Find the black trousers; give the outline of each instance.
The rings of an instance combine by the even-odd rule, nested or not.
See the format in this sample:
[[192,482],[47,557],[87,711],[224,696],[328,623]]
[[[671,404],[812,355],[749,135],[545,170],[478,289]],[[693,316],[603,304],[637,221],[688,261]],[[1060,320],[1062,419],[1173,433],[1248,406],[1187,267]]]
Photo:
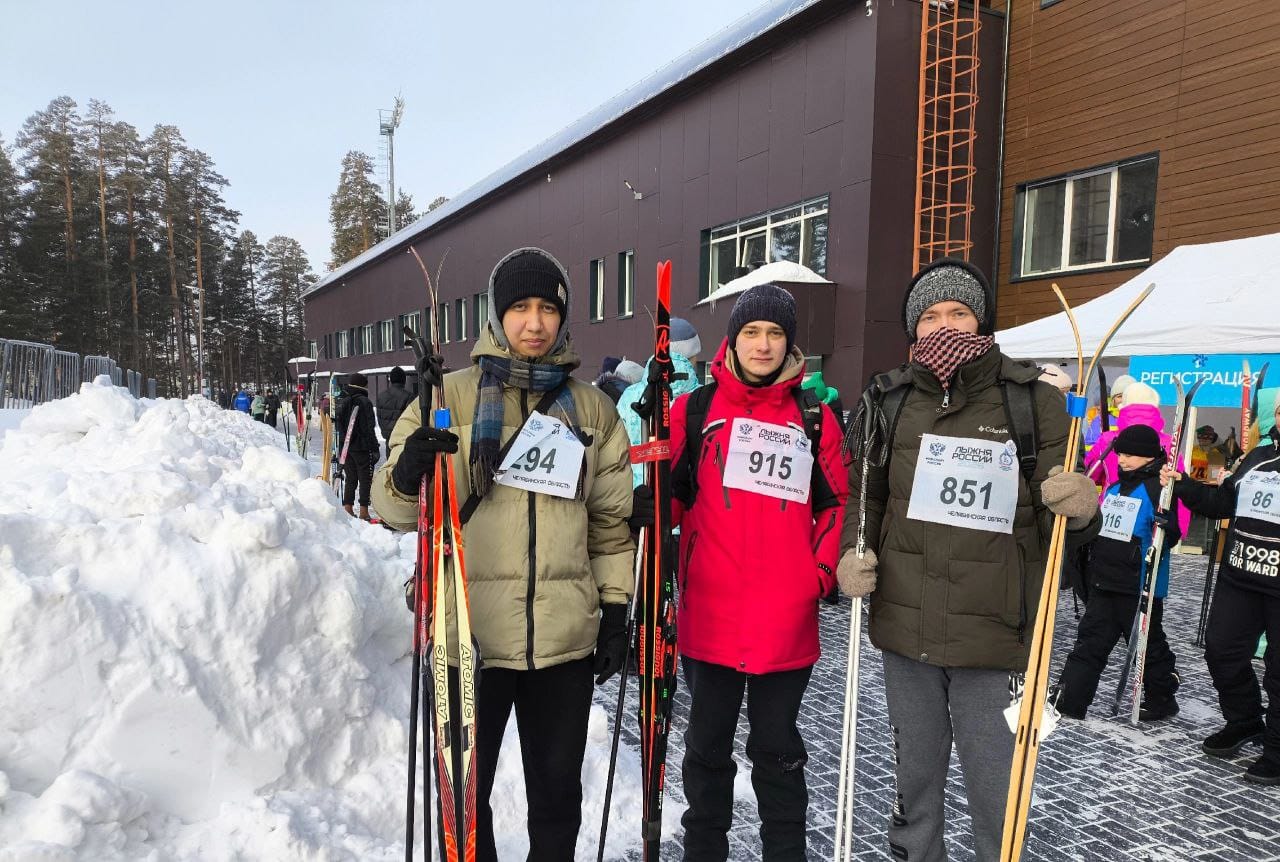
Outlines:
[[796,722],[813,667],[751,676],[731,668],[682,657],[685,678],[692,702],[685,738],[685,755],[682,768],[684,790],[689,806],[682,819],[684,830],[684,861],[689,862],[712,862],[729,859],[727,834],[732,822],[733,788],[736,766],[731,754],[745,691],[749,731],[745,752],[752,763],[751,777],[761,819],[761,837],[765,862],[805,859],[807,792],[804,770],[808,756]]
[[1264,745],[1264,758],[1280,764],[1280,598],[1263,593],[1242,589],[1225,578],[1220,578],[1215,589],[1206,632],[1205,659],[1218,695],[1221,711],[1228,724],[1248,724],[1257,721],[1263,714],[1258,678],[1252,662],[1260,635],[1267,633],[1263,683],[1268,699]]
[[360,506],[369,507],[374,460],[376,460],[376,453],[349,450],[343,466],[344,479],[343,496],[343,505],[350,506],[354,504],[358,486]]
[[593,686],[591,656],[544,669],[528,671],[487,668],[480,673],[477,700],[477,862],[498,862],[490,802],[503,735],[513,706],[519,734],[528,808],[529,862],[573,862],[581,818],[582,796],[581,775]]
[[[1061,692],[1058,707],[1065,715],[1083,715],[1092,702],[1110,653],[1122,637],[1127,644],[1140,597],[1136,594],[1108,592],[1095,587],[1090,591],[1085,612],[1079,624],[1076,644],[1067,658],[1060,678]],[[1175,660],[1162,627],[1163,599],[1155,599],[1149,624],[1147,653],[1144,668],[1144,695],[1146,700],[1154,702],[1172,698],[1178,687]]]

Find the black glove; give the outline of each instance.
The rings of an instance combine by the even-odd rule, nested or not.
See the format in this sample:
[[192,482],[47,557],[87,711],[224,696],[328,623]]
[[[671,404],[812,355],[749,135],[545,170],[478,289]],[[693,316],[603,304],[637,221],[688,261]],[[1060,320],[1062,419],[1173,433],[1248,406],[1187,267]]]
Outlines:
[[392,482],[396,490],[403,495],[411,497],[417,495],[422,478],[433,471],[436,456],[440,453],[454,454],[458,451],[458,436],[447,430],[421,426],[406,439],[392,473]]
[[646,485],[640,485],[633,490],[633,496],[632,513],[628,521],[630,529],[633,533],[637,532],[642,528],[652,527],[655,522],[655,499],[651,488]]
[[602,615],[594,659],[593,672],[597,674],[596,684],[601,685],[622,668],[627,645],[627,604],[606,604],[601,607]]

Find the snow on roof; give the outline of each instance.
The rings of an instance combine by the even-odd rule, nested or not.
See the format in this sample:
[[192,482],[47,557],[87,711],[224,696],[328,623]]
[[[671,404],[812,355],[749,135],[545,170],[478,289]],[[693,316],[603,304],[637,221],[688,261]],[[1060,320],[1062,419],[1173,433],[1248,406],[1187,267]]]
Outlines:
[[296,364],[309,363],[315,364],[317,360],[313,358],[303,356],[288,359],[286,363],[292,365]]
[[777,261],[765,265],[722,285],[705,298],[699,301],[696,305],[712,305],[743,292],[752,287],[771,282],[812,283],[829,284],[833,283],[802,264],[787,261]]
[[321,290],[511,182],[567,149],[599,131],[705,68],[768,32],[820,0],[771,0],[762,6],[748,13],[647,77],[452,198],[447,202],[324,276],[303,292],[303,298]]

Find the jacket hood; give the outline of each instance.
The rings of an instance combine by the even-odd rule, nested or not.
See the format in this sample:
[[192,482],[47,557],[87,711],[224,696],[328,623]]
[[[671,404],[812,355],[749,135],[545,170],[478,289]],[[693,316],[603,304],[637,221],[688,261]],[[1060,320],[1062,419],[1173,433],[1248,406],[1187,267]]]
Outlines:
[[784,359],[782,369],[777,380],[769,386],[752,386],[741,380],[730,365],[728,357],[729,351],[729,342],[726,337],[721,343],[712,365],[711,372],[719,388],[731,393],[735,400],[745,398],[778,401],[791,397],[791,389],[799,386],[803,379],[804,355],[797,347],[793,346],[790,352]]
[[[481,356],[489,356],[506,359],[517,358],[508,348],[500,344],[493,331],[492,321],[490,325],[485,327],[470,353],[471,362],[476,365]],[[562,330],[562,337],[557,340],[558,347],[546,356],[533,360],[533,364],[546,364],[566,366],[571,370],[578,368],[581,363],[580,357],[574,348],[567,332]]]
[[1152,428],[1159,432],[1164,433],[1164,420],[1158,407],[1144,404],[1123,405],[1117,417],[1117,429],[1122,430],[1132,425],[1141,424]]

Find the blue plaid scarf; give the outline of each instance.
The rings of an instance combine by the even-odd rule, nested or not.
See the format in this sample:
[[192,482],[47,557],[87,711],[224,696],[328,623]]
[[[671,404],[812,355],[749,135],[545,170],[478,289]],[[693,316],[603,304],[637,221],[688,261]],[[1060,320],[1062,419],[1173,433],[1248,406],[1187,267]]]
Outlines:
[[503,389],[505,385],[540,393],[560,388],[551,410],[558,408],[561,417],[581,439],[582,435],[573,398],[566,384],[570,378],[571,366],[529,362],[517,359],[484,355],[477,359],[482,373],[472,430],[470,461],[473,492],[481,498],[488,494],[498,467],[504,416]]

